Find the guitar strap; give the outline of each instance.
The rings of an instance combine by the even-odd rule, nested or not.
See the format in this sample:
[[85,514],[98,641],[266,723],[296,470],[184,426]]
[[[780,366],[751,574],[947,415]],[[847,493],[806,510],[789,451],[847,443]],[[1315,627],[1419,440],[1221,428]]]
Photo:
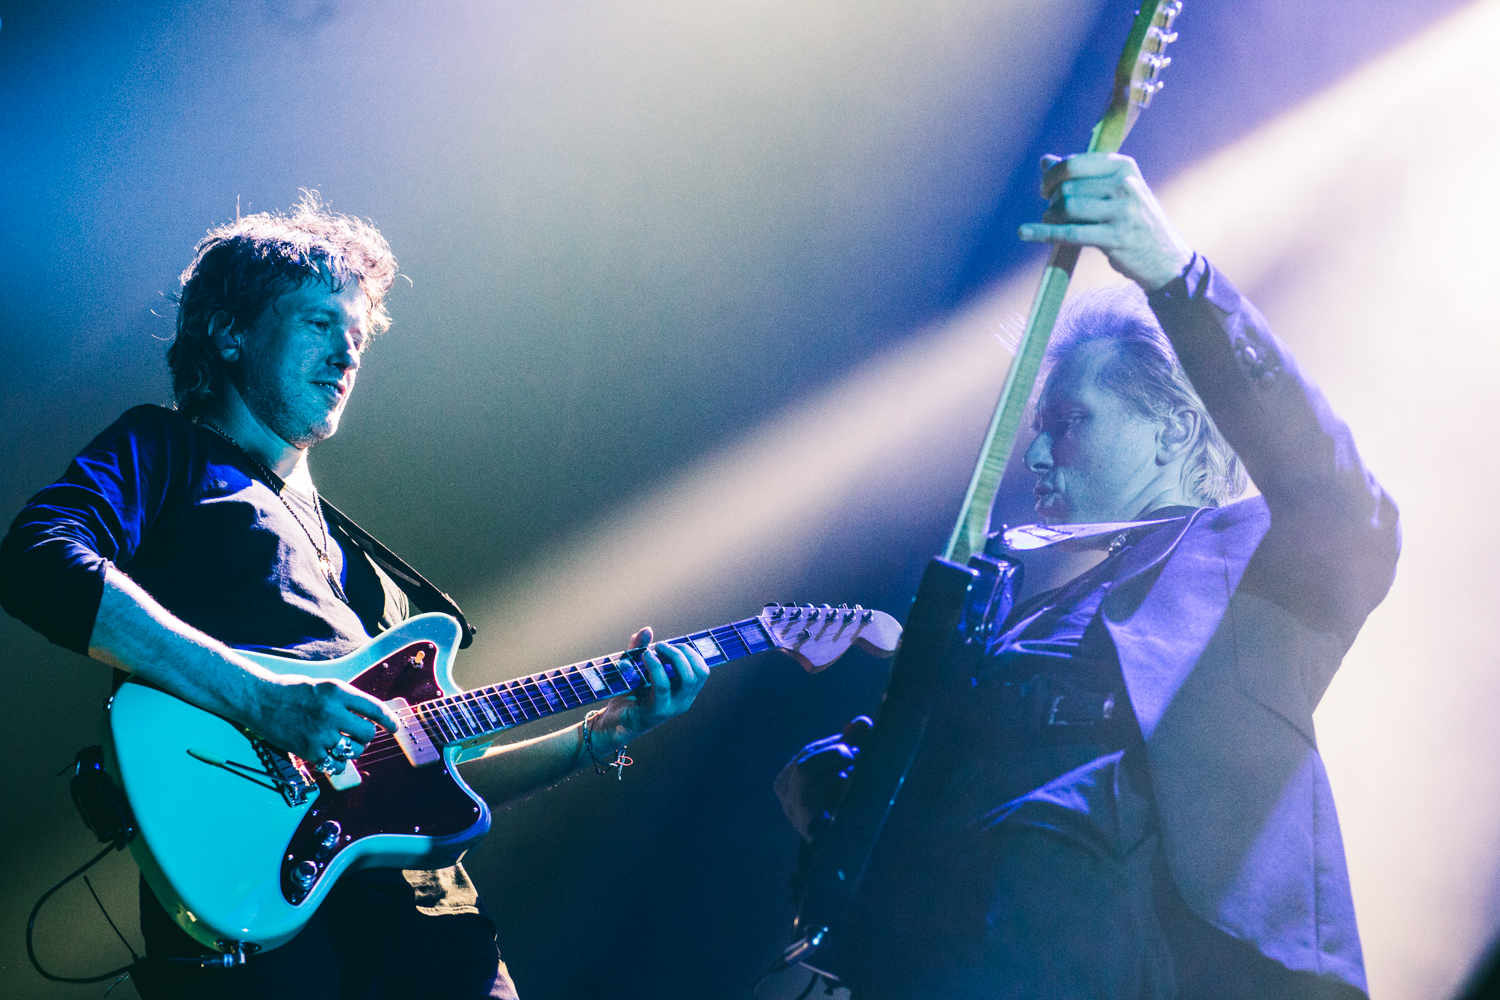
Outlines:
[[1012,528],[1004,528],[990,537],[991,544],[999,541],[1001,552],[1014,552],[1031,551],[1060,545],[1066,549],[1092,548],[1094,540],[1137,529],[1165,524],[1180,517],[1169,518],[1136,521],[1047,525],[1041,524],[1024,525]]
[[466,648],[472,643],[476,628],[468,622],[464,614],[450,595],[440,590],[405,561],[363,529],[324,497],[320,497],[321,505],[328,520],[396,582],[418,611],[446,613],[457,619],[461,627],[460,648]]

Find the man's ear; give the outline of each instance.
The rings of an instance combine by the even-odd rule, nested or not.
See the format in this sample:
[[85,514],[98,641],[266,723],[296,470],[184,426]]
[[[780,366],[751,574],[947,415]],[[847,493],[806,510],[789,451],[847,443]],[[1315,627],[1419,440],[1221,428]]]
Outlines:
[[1182,456],[1198,436],[1202,418],[1199,412],[1189,407],[1180,407],[1163,420],[1157,436],[1158,449],[1156,459],[1158,465],[1167,465]]
[[243,351],[243,333],[236,323],[233,316],[228,311],[220,311],[210,316],[207,327],[208,337],[215,351],[223,361],[233,363],[241,359]]

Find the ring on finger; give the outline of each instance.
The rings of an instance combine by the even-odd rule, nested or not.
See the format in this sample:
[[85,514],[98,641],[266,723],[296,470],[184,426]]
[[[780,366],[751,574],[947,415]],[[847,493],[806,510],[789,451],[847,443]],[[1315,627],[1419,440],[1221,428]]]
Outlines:
[[348,735],[341,735],[335,746],[328,750],[329,757],[339,761],[346,761],[355,755],[353,741]]
[[335,775],[341,773],[346,764],[346,760],[336,758],[330,751],[322,761],[314,765],[314,769],[326,775]]

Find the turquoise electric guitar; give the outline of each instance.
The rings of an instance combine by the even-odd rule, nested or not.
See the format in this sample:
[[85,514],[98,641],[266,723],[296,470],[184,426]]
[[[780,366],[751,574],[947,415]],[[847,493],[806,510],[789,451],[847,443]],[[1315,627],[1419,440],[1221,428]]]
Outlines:
[[[245,653],[269,670],[343,680],[390,705],[402,725],[396,733],[381,731],[341,773],[329,777],[231,722],[143,682],[126,681],[107,705],[105,758],[133,809],[135,832],[128,845],[146,880],[175,922],[199,943],[236,958],[285,943],[303,927],[342,873],[364,867],[439,868],[454,864],[490,829],[491,810],[458,774],[457,763],[480,756],[499,735],[516,726],[642,688],[646,682],[639,648],[474,690],[461,691],[451,675],[461,629],[450,615],[424,614],[410,619],[343,658],[313,662]],[[694,646],[710,667],[773,648],[788,654],[810,672],[821,670],[855,645],[877,656],[892,656],[901,635],[901,626],[883,612],[850,607],[769,605],[757,616],[667,641]]]
[[[839,946],[870,860],[925,735],[934,694],[943,681],[943,667],[960,639],[977,644],[989,629],[1005,620],[1020,567],[1017,561],[993,558],[985,553],[991,508],[1016,439],[1079,253],[1079,247],[1062,245],[1053,250],[1033,301],[1031,313],[988,428],[957,520],[944,553],[929,562],[906,622],[906,633],[871,733],[860,751],[859,761],[829,823],[815,839],[793,927],[793,944],[784,951],[783,964],[799,963],[836,980]],[[1159,75],[1170,61],[1163,51],[1177,37],[1171,26],[1181,9],[1181,0],[1147,0],[1140,4],[1117,66],[1109,104],[1092,134],[1088,152],[1117,152],[1131,127],[1162,85]],[[1042,533],[1014,535],[1016,547],[1029,548],[1052,541]]]

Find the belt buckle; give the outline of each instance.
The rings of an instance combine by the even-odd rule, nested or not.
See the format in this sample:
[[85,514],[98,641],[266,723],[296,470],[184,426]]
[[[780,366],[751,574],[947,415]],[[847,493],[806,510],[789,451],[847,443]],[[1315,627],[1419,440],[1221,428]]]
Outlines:
[[[1051,727],[1080,726],[1093,726],[1113,719],[1116,702],[1114,692],[1085,691],[1075,688],[1059,692],[1048,689],[1044,726]],[[1065,683],[1058,687],[1068,688],[1073,687]]]

